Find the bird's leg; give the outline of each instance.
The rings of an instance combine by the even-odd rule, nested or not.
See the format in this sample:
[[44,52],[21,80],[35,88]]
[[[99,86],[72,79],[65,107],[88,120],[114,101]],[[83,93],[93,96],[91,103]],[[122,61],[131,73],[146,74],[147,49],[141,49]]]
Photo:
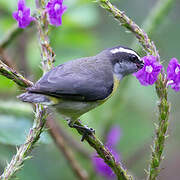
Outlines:
[[82,136],[81,141],[85,141],[83,140],[87,137],[85,136],[91,135],[95,133],[95,130],[92,128],[90,128],[86,125],[82,126],[75,124],[75,121],[69,121],[68,126],[69,124],[69,127],[78,129],[79,130],[82,132]]

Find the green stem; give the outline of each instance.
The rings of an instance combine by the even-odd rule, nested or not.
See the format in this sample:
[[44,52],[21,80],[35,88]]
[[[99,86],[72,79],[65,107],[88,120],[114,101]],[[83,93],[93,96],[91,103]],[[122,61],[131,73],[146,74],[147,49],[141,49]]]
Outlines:
[[[129,176],[126,170],[125,170],[119,162],[117,162],[112,154],[103,144],[95,135],[88,135],[90,136],[86,136],[85,139],[89,144],[92,147],[96,150],[99,156],[103,159],[106,164],[112,168],[118,179],[119,180],[132,180],[132,176],[130,174]],[[78,128],[76,129],[78,132],[78,133],[82,135],[85,133]],[[77,121],[75,124],[79,125],[77,126],[82,126],[84,127],[80,121]]]
[[156,90],[157,94],[160,99],[160,101],[158,105],[159,113],[159,123],[157,126],[156,131],[156,135],[154,140],[154,144],[152,150],[152,155],[151,161],[149,166],[149,170],[147,180],[156,180],[158,175],[160,171],[160,164],[163,158],[162,156],[164,148],[165,141],[167,136],[166,135],[169,123],[168,122],[170,108],[170,104],[168,103],[167,94],[166,82],[163,80],[162,75],[160,75],[158,80],[156,83]]
[[[147,19],[143,22],[142,26],[141,26],[143,30],[147,33],[150,38],[152,35],[158,28],[164,19],[168,14],[172,6],[175,1],[176,0],[159,0],[154,6],[150,12],[150,13],[147,17]],[[135,39],[132,44],[132,48],[137,50],[137,52],[140,52],[141,50],[140,46],[137,43],[136,39]]]
[[134,22],[127,16],[125,14],[123,11],[121,11],[111,4],[109,0],[97,0],[97,1],[100,5],[103,8],[110,12],[114,17],[116,19],[121,23],[121,26],[123,26],[133,33],[136,37],[147,53],[154,55],[159,57],[158,53],[154,44],[149,38],[147,34]]
[[3,75],[12,80],[21,87],[25,88],[24,87],[32,86],[33,84],[32,82],[26,79],[20,74],[18,73],[14,70],[6,65],[0,60],[0,74]]
[[[168,122],[170,107],[169,103],[167,99],[167,89],[166,84],[165,73],[161,72],[156,83],[156,92],[159,98],[160,103],[159,104],[159,122],[157,127],[156,136],[154,141],[154,145],[152,151],[152,158],[150,164],[148,175],[148,179],[151,180],[155,180],[157,177],[160,170],[160,163],[162,159],[162,155],[164,148],[164,144],[166,136],[168,126]],[[133,33],[134,33],[136,37],[147,53],[156,56],[158,61],[160,62],[160,57],[158,52],[154,44],[150,39],[146,33],[136,24],[128,17],[126,16],[124,12],[121,11],[112,5],[109,0],[98,0],[99,3],[101,7],[102,7],[113,14],[114,18],[118,20],[121,24],[121,25],[125,27]],[[168,0],[168,5],[170,4]]]
[[[145,20],[143,21],[142,28],[150,37],[154,34],[157,29],[161,24],[164,19],[168,14],[172,6],[172,4],[176,1],[172,0],[159,0],[154,6],[151,10],[149,14]],[[107,116],[106,122],[104,134],[108,134],[107,133],[111,127],[112,121],[111,122],[112,118],[111,116],[113,116],[119,111],[119,107],[122,100],[119,100],[121,101],[113,102],[112,107],[113,105],[113,112],[111,112],[109,116]],[[135,37],[130,47],[133,49],[135,49],[139,54],[142,52],[142,48],[141,47],[137,42],[136,38]],[[123,85],[121,84],[121,92],[118,96],[117,99],[122,99],[123,95],[123,93],[126,89],[127,83],[130,79],[130,77],[126,79],[121,83],[124,83]]]
[[45,12],[43,7],[44,3],[45,2],[41,0],[41,5],[42,9],[38,9],[37,14],[38,12],[38,18],[36,22],[37,27],[38,31],[38,35],[40,47],[41,49],[42,65],[43,73],[45,73],[49,71],[49,70],[53,68],[53,64],[55,60],[55,55],[50,45],[50,41],[48,35],[49,30],[48,27],[47,13]]

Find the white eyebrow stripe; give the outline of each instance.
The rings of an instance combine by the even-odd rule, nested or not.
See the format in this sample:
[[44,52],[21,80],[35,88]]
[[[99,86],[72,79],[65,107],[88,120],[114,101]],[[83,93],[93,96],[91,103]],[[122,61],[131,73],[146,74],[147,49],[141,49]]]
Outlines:
[[132,50],[120,47],[121,48],[116,48],[111,50],[110,52],[113,54],[117,53],[118,52],[123,52],[136,55],[141,61],[141,59],[137,54],[137,53]]

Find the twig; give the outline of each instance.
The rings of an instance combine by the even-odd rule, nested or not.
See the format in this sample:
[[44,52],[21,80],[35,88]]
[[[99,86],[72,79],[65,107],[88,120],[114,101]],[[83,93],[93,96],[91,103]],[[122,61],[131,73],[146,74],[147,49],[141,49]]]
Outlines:
[[[5,169],[1,177],[1,179],[9,179],[22,167],[23,163],[28,157],[29,152],[33,149],[34,146],[33,146],[38,140],[43,129],[45,122],[46,108],[41,105],[35,105],[35,117],[33,128],[29,131],[25,144],[21,145],[19,149],[17,149],[17,153],[16,154],[8,165]],[[24,87],[30,86],[33,85],[30,81],[28,81],[22,76],[15,71],[11,69],[3,63],[1,61],[0,66],[0,73],[4,75],[8,78],[14,80],[19,86]],[[11,40],[14,36],[13,33],[11,33],[13,36],[8,36],[11,37],[11,38],[7,38],[4,42],[2,48],[6,46],[4,45],[7,45],[9,41],[9,39]],[[50,55],[48,54],[42,54],[43,59],[48,57],[45,55]],[[44,68],[44,73],[48,70]],[[46,22],[47,25],[47,21],[43,21]]]
[[158,116],[159,122],[158,126],[157,124],[156,127],[156,136],[154,140],[154,144],[152,148],[152,156],[149,168],[148,176],[147,179],[150,180],[155,180],[157,177],[160,171],[160,164],[163,158],[162,154],[164,149],[165,141],[167,137],[166,135],[169,123],[168,121],[170,109],[170,105],[167,98],[168,93],[167,92],[166,83],[163,76],[161,75],[160,75],[158,80],[156,83],[156,91],[159,98],[160,99],[158,104],[159,114],[159,118]]
[[0,74],[2,74],[2,75],[7,77],[7,78],[12,80],[21,87],[26,88],[24,87],[32,86],[33,84],[33,83],[25,78],[20,74],[18,73],[14,70],[6,65],[0,60]]
[[[141,26],[143,30],[147,33],[149,37],[151,37],[153,33],[157,30],[160,25],[165,17],[167,16],[172,6],[172,4],[176,1],[174,0],[158,0],[157,2],[152,9],[147,17],[147,19],[143,22],[142,26]],[[139,52],[140,51],[140,47],[137,43],[136,40],[134,40],[131,47],[135,49]]]
[[40,43],[41,52],[42,62],[41,60],[43,72],[45,73],[51,69],[53,68],[53,64],[55,61],[55,55],[50,45],[50,43],[48,35],[48,23],[49,25],[47,18],[47,13],[48,12],[44,11],[43,12],[44,2],[45,1],[41,0],[41,3],[42,9],[41,9],[38,11],[39,15],[37,20],[36,23],[38,31],[39,45]]
[[[152,149],[152,157],[149,169],[148,175],[148,179],[151,180],[155,180],[157,177],[159,173],[160,169],[159,170],[160,163],[162,159],[162,155],[164,147],[164,144],[166,136],[168,125],[168,120],[169,116],[170,106],[167,100],[167,89],[166,84],[165,73],[162,71],[158,78],[156,82],[156,92],[159,98],[159,124],[157,125],[156,136],[154,142],[154,146]],[[121,11],[114,6],[108,1],[110,0],[98,0],[99,4],[105,9],[112,13],[115,19],[116,19],[120,22],[122,26],[126,27],[129,30],[134,33],[136,37],[144,48],[147,53],[153,55],[157,57],[157,61],[160,61],[160,57],[158,52],[154,44],[149,38],[147,34],[136,24],[128,17],[126,16],[124,12]]]
[[79,166],[79,163],[77,163],[71,150],[66,144],[65,141],[61,135],[57,124],[52,117],[53,116],[48,116],[47,120],[47,124],[49,132],[55,143],[63,153],[68,161],[69,162],[70,162],[69,164],[73,170],[79,178],[79,179],[83,180],[87,180],[88,179],[88,175],[86,171]]
[[[103,144],[95,135],[87,135],[89,136],[85,136],[85,140],[89,143],[89,145],[95,149],[100,157],[105,160],[103,161],[110,166],[112,168],[118,179],[119,180],[132,180],[132,176],[130,175],[128,175],[127,171],[124,169],[120,163],[121,162],[116,162],[114,156],[112,154]],[[83,133],[85,133],[78,128],[75,130],[77,130],[79,134],[83,135]],[[79,126],[83,126],[81,122],[80,121],[76,121],[75,125],[76,123]]]
[[111,4],[109,0],[97,0],[97,1],[100,5],[103,8],[110,12],[114,17],[116,19],[120,22],[121,26],[123,26],[133,33],[139,41],[146,51],[146,52],[150,54],[157,55],[157,51],[155,46],[154,45],[154,44],[149,38],[145,32],[136,24],[127,16],[125,14],[123,11],[121,11]]

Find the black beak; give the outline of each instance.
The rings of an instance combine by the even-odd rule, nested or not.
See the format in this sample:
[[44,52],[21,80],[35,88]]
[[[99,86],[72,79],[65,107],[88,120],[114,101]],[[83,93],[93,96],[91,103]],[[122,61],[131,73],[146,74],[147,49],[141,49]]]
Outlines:
[[144,65],[144,62],[143,61],[139,61],[139,63],[136,63],[136,64],[138,68],[138,69],[142,69]]

